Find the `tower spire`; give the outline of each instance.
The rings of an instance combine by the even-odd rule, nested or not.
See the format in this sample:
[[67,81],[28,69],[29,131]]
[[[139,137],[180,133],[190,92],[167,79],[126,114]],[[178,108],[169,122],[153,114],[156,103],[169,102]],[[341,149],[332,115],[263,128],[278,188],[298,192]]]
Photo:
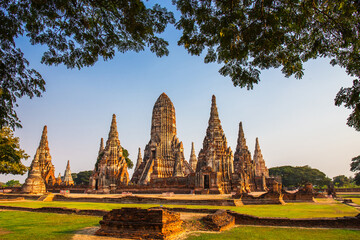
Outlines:
[[216,99],[215,95],[212,95],[212,99],[211,110],[209,122],[210,124],[210,121],[215,120],[219,120],[218,112],[216,103]]
[[119,138],[117,129],[116,116],[114,113],[112,116],[112,120],[110,129],[108,138],[111,139],[115,139],[113,138],[117,139]]
[[196,171],[197,160],[194,147],[194,142],[192,142],[191,154],[190,155],[189,163],[194,172]]
[[41,147],[47,150],[48,150],[48,146],[47,131],[47,127],[46,124],[43,128],[42,134],[40,142],[39,148]]
[[142,162],[143,161],[141,153],[141,149],[139,146],[138,152],[137,163],[136,164],[135,171],[138,169]]
[[243,129],[242,122],[240,122],[239,125],[239,130],[237,144],[237,149],[236,149],[237,151],[248,150],[248,145],[247,147],[245,135]]
[[66,186],[73,185],[74,185],[74,183],[71,173],[70,167],[69,160],[68,160],[66,168],[64,175],[64,183]]
[[265,164],[265,161],[262,154],[260,147],[258,138],[256,138],[255,149],[253,158],[255,163],[255,172],[256,176],[262,176],[269,177],[269,172]]
[[104,143],[103,138],[101,138],[99,151],[99,155],[104,149]]

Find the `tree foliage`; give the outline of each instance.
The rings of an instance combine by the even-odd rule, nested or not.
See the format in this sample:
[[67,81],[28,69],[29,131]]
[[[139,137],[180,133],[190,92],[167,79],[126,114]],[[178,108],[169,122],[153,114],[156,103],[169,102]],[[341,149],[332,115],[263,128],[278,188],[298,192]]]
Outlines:
[[350,161],[352,161],[350,166],[351,166],[350,170],[354,172],[355,172],[355,177],[354,179],[356,184],[359,185],[360,185],[360,154],[359,156],[352,158],[352,160]]
[[0,174],[23,174],[27,172],[27,167],[22,164],[20,159],[26,159],[29,157],[24,150],[20,149],[19,138],[14,137],[13,133],[11,129],[7,127],[3,127],[0,131]]
[[100,57],[105,60],[112,59],[117,51],[121,52],[132,51],[140,52],[147,47],[158,56],[168,55],[167,42],[157,35],[163,32],[168,23],[174,23],[174,18],[172,13],[156,4],[151,8],[146,7],[143,1],[139,0],[80,0],[76,1],[58,0],[2,0],[0,4],[0,42],[1,46],[0,55],[0,74],[1,78],[0,95],[1,102],[0,111],[0,126],[20,127],[19,120],[14,109],[17,99],[26,96],[40,96],[44,89],[45,81],[36,70],[29,68],[29,64],[20,48],[16,47],[15,39],[21,36],[26,36],[33,45],[38,44],[45,45],[47,49],[42,56],[41,62],[50,65],[63,64],[69,68],[80,68],[93,65]]
[[326,57],[331,59],[330,63],[345,68],[348,75],[355,78],[352,88],[342,88],[336,96],[335,104],[339,106],[343,104],[348,108],[354,110],[348,119],[348,125],[360,131],[360,86],[359,82],[360,72],[360,2],[356,0],[341,0],[337,1],[319,0],[228,0],[172,0],[182,15],[176,26],[183,32],[178,44],[184,46],[191,55],[200,55],[205,51],[204,63],[216,62],[223,65],[219,71],[223,76],[228,76],[232,79],[234,86],[246,87],[251,90],[260,80],[260,74],[261,70],[280,67],[286,77],[294,76],[299,79],[303,77],[303,65],[306,61],[320,57]]
[[285,166],[270,168],[269,171],[270,176],[280,176],[282,179],[282,183],[284,187],[299,187],[307,183],[312,183],[313,185],[321,187],[321,186],[328,185],[331,181],[324,173],[317,169],[314,169],[306,165],[301,167]]
[[333,184],[337,187],[345,187],[350,185],[351,184],[351,180],[347,177],[344,175],[338,175],[340,176],[335,176],[333,179]]
[[19,181],[20,180],[10,180],[8,181],[7,181],[4,187],[20,187],[21,185]]
[[123,153],[123,155],[126,161],[127,165],[129,169],[132,169],[134,165],[132,161],[129,157],[130,154],[128,153],[127,149],[123,148],[122,147]]
[[[79,185],[83,184],[84,185],[88,185],[89,183],[89,179],[92,173],[92,171],[90,170],[88,171],[82,171],[78,173],[72,174],[73,176],[73,178],[75,185]],[[75,178],[74,176],[75,174]]]

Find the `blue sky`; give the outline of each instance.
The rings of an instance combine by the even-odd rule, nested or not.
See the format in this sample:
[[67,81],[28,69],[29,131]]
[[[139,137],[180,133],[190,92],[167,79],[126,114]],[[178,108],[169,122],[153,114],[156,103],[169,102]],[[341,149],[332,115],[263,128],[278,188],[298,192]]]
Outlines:
[[[259,137],[261,149],[268,167],[287,165],[298,166],[308,165],[324,172],[330,177],[342,174],[350,176],[349,166],[351,158],[360,155],[360,134],[345,124],[350,111],[342,107],[336,107],[333,100],[340,88],[352,85],[352,79],[347,76],[344,69],[330,66],[329,59],[318,59],[305,64],[305,74],[303,79],[285,78],[279,69],[263,71],[261,75],[261,82],[250,91],[234,87],[230,79],[221,76],[218,72],[220,65],[203,63],[203,58],[189,55],[182,47],[176,46],[179,33],[171,25],[163,36],[170,42],[170,53],[168,57],[158,58],[148,50],[139,53],[129,52],[124,54],[118,53],[114,59],[106,62],[100,61],[92,67],[80,70],[70,70],[63,66],[51,67],[39,64],[44,47],[30,45],[25,38],[19,39],[17,43],[23,50],[31,65],[41,73],[46,81],[46,91],[41,98],[21,99],[17,111],[24,128],[16,130],[15,135],[19,137],[21,146],[31,157],[23,163],[29,167],[39,143],[43,126],[47,124],[50,151],[57,176],[59,172],[63,175],[68,159],[73,172],[92,170],[96,160],[101,136],[107,138],[113,113],[117,114],[117,119],[120,142],[129,151],[131,159],[136,162],[138,146],[143,150],[150,138],[151,117],[153,105],[160,94],[164,92],[169,96],[175,106],[179,141],[183,141],[186,160],[190,157],[191,142],[194,141],[196,154],[200,151],[205,134],[210,113],[211,97],[215,93],[220,118],[229,145],[235,150],[238,131],[238,123],[242,121],[249,148],[253,155],[255,138]],[[22,183],[26,176],[0,175],[0,182],[18,178]]]

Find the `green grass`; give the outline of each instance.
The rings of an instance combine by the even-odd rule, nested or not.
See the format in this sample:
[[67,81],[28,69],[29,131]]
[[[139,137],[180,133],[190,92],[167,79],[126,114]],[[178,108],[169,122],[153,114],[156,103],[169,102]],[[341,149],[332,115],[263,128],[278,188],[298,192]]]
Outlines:
[[347,194],[343,195],[338,195],[340,194],[336,195],[343,198],[360,198],[360,194],[358,195],[345,195]]
[[[186,205],[163,205],[164,207],[175,208],[183,207],[188,208],[198,208],[221,209],[227,209],[246,214],[263,217],[277,217],[300,218],[334,217],[353,216],[359,214],[359,211],[352,207],[339,203],[289,203],[285,205],[246,205],[237,207],[225,206]],[[1,202],[0,205],[27,207],[39,208],[42,207],[62,207],[82,209],[95,209],[108,210],[125,207],[133,207],[148,208],[160,205],[158,204],[127,204],[105,203],[74,202],[59,202],[61,201],[49,202],[27,201],[25,202]]]
[[85,227],[98,225],[101,217],[85,216],[71,215],[47,213],[19,212],[21,211],[2,211],[0,214],[0,239],[6,239],[13,240],[24,239],[45,240],[50,239],[63,240],[70,239],[74,232]]
[[360,205],[360,198],[352,198],[350,199],[354,202],[352,203],[355,203],[359,205]]
[[200,233],[191,234],[186,240],[200,240],[225,239],[230,240],[241,239],[248,240],[253,239],[276,240],[280,239],[285,240],[315,239],[334,239],[349,240],[360,239],[360,231],[353,230],[335,229],[313,229],[291,228],[258,227],[250,226],[240,226],[224,232],[220,233],[208,233],[198,234]]

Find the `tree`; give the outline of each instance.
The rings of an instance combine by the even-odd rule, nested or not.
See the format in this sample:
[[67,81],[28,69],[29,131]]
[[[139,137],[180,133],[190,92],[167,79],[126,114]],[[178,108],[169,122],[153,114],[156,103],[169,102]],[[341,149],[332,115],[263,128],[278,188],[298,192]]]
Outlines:
[[69,68],[81,68],[87,66],[92,66],[101,56],[104,60],[113,59],[116,50],[120,52],[133,51],[140,52],[146,47],[160,57],[168,54],[168,43],[157,35],[163,32],[168,23],[174,23],[174,18],[172,13],[156,4],[151,8],[146,7],[142,0],[111,0],[107,1],[97,0],[92,1],[86,0],[79,1],[53,0],[2,0],[0,4],[0,74],[1,78],[0,95],[0,126],[22,127],[14,109],[17,99],[27,95],[31,98],[35,96],[39,97],[45,89],[45,81],[36,70],[29,68],[29,64],[20,48],[16,47],[15,39],[21,36],[26,36],[33,45],[38,44],[47,46],[47,50],[43,54],[41,62],[50,65],[63,64]]
[[354,178],[356,185],[360,185],[360,154],[359,156],[352,158],[352,160],[350,161],[352,161],[350,166],[351,166],[350,170],[354,172],[355,172],[355,178]]
[[270,168],[269,171],[270,176],[280,176],[282,179],[282,183],[284,187],[299,187],[307,183],[311,183],[314,185],[321,187],[329,184],[331,181],[324,173],[317,169],[314,169],[308,166],[297,167],[289,166],[281,166],[279,167]]
[[173,0],[181,14],[181,18],[175,25],[183,32],[178,44],[184,46],[191,55],[200,55],[205,51],[204,63],[216,62],[223,65],[219,71],[223,76],[228,76],[232,79],[234,86],[251,88],[260,81],[261,70],[280,67],[286,77],[294,76],[299,80],[303,75],[303,64],[309,60],[321,57],[331,58],[330,64],[345,68],[348,75],[354,78],[353,87],[349,88],[341,88],[335,99],[335,103],[338,107],[343,104],[348,108],[353,110],[348,119],[347,124],[360,132],[360,52],[360,2],[356,0],[341,0],[337,1],[319,0],[225,0],[221,1],[213,0]]
[[19,181],[20,180],[11,180],[5,183],[6,187],[20,187],[21,185]]
[[88,171],[82,171],[78,173],[76,173],[76,177],[74,178],[73,179],[76,185],[78,185],[82,184],[87,185],[89,184],[89,179],[92,173],[92,171],[90,170]]
[[123,155],[126,161],[127,165],[129,169],[132,169],[134,165],[132,161],[129,157],[130,154],[128,153],[127,149],[123,148],[122,147],[123,153]]
[[341,187],[348,186],[351,182],[349,178],[344,175],[340,175],[333,178],[333,184],[337,187]]
[[13,136],[13,133],[11,129],[7,127],[3,127],[0,131],[0,174],[23,174],[27,172],[27,167],[21,163],[21,159],[26,159],[29,157],[24,150],[20,149],[19,138]]

